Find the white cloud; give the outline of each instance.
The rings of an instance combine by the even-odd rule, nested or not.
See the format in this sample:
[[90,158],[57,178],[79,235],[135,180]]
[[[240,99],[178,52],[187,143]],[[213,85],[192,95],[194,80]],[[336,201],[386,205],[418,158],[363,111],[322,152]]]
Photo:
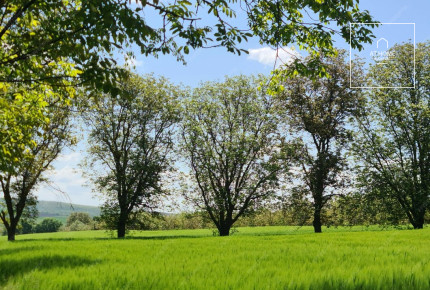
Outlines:
[[288,47],[280,48],[276,50],[269,47],[265,47],[257,49],[249,49],[248,59],[254,60],[260,63],[265,65],[269,65],[273,66],[274,65],[278,66],[284,64],[288,64],[292,62],[296,58],[300,57],[300,53],[296,51],[294,47]]
[[49,172],[49,176],[52,181],[57,184],[66,187],[66,188],[70,186],[84,186],[86,182],[86,179],[82,177],[82,171],[79,169],[74,168],[67,166],[64,167],[59,169],[56,169]]
[[62,154],[55,160],[58,162],[71,162],[69,161],[79,162],[82,158],[82,154],[79,152],[74,152],[72,151],[66,154]]
[[74,151],[70,151],[60,155],[53,165],[53,169],[46,172],[45,175],[49,180],[48,184],[44,183],[39,187],[37,189],[35,193],[38,197],[39,200],[46,200],[67,202],[71,202],[76,204],[97,205],[101,204],[101,200],[95,198],[91,187],[86,186],[89,184],[88,179],[82,175],[82,170],[78,164],[84,157],[82,153]]

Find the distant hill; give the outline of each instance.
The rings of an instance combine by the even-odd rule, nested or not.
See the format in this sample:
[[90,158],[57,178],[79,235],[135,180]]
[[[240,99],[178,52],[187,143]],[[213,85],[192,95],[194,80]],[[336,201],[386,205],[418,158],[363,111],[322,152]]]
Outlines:
[[73,212],[84,212],[88,213],[92,217],[100,215],[100,208],[95,206],[81,205],[67,203],[63,202],[51,201],[47,201],[39,200],[37,206],[39,213],[39,219],[44,219],[42,218],[50,217],[58,219],[64,222],[69,215]]

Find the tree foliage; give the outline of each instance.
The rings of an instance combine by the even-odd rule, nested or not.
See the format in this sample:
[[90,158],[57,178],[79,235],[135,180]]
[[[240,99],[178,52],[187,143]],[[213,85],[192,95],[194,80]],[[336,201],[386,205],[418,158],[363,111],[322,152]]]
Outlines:
[[[281,83],[285,76],[300,74],[306,76],[316,77],[326,75],[326,67],[322,61],[321,56],[336,56],[337,52],[333,42],[333,36],[338,35],[350,44],[352,48],[362,50],[362,43],[370,43],[374,37],[371,30],[377,25],[367,11],[359,11],[359,1],[349,0],[279,0],[273,1],[269,0],[245,1],[249,19],[250,27],[255,35],[259,37],[262,44],[267,44],[276,49],[283,49],[289,45],[296,44],[302,49],[309,52],[310,57],[305,60],[297,57],[287,71],[281,68],[275,72],[275,83]],[[350,23],[364,23],[355,27],[350,31]]]
[[[192,3],[188,1],[143,1],[117,0],[96,1],[66,0],[45,1],[29,0],[0,1],[1,22],[0,37],[2,41],[2,49],[0,53],[0,65],[1,81],[41,81],[56,84],[64,78],[80,78],[93,84],[102,85],[106,88],[113,84],[116,76],[111,74],[115,70],[116,62],[112,53],[116,49],[126,49],[131,43],[136,44],[143,55],[172,53],[178,55],[189,52],[190,48],[225,46],[228,51],[240,53],[243,49],[238,48],[238,44],[252,35],[250,29],[262,42],[277,48],[296,43],[316,55],[334,53],[332,35],[339,34],[355,48],[361,47],[361,42],[369,42],[373,37],[369,29],[374,24],[364,25],[354,31],[350,39],[349,22],[370,23],[374,22],[367,11],[359,11],[358,1],[350,0],[335,1],[331,0],[320,1],[302,0],[289,1],[247,0],[210,1],[202,0]],[[231,20],[244,10],[250,26],[241,28],[235,27]],[[55,71],[63,62],[70,62],[79,71],[73,70],[67,73]],[[160,25],[151,23],[146,19],[145,14],[159,15]],[[214,25],[209,25],[209,19],[214,19]],[[333,29],[331,23],[340,30]],[[309,15],[309,21],[304,15]]]
[[[113,53],[116,49],[129,49],[131,43],[136,44],[144,55],[155,55],[159,53],[172,53],[178,55],[183,51],[188,52],[188,47],[197,48],[207,44],[225,46],[229,51],[240,52],[236,45],[238,38],[245,39],[249,35],[227,24],[224,17],[229,18],[234,15],[229,6],[230,2],[220,1],[198,1],[196,7],[188,1],[165,2],[161,1],[142,1],[116,0],[99,1],[63,0],[47,1],[27,0],[0,1],[1,22],[0,27],[0,38],[2,42],[2,49],[0,53],[0,63],[1,81],[6,82],[48,82],[55,85],[61,84],[63,78],[76,78],[106,88],[114,83],[115,78],[116,62]],[[205,25],[200,26],[200,16],[205,11],[215,15],[218,22],[216,38],[209,37],[213,29]],[[62,65],[62,61],[69,62],[80,71],[61,72],[56,69]],[[160,27],[145,18],[145,13],[159,15]],[[184,39],[185,46],[177,45],[177,39]]]
[[368,103],[362,115],[356,122],[359,129],[356,146],[354,151],[360,164],[361,185],[377,193],[380,199],[396,199],[414,228],[422,228],[426,211],[429,207],[430,187],[430,116],[429,79],[430,43],[419,43],[415,52],[416,64],[415,75],[413,66],[414,48],[411,44],[396,45],[389,51],[395,56],[385,65],[374,65],[369,76],[373,85],[377,86],[410,87],[415,85],[415,89],[389,89],[373,90],[369,92]]
[[267,198],[273,194],[283,169],[287,166],[286,160],[290,153],[284,141],[278,134],[278,117],[272,98],[265,93],[265,88],[257,89],[259,85],[265,79],[240,77],[228,78],[222,83],[206,83],[195,90],[184,106],[184,118],[181,125],[182,149],[197,187],[198,196],[195,201],[201,208],[207,212],[217,228],[221,236],[228,235],[231,227],[250,207],[257,200]]
[[63,224],[59,221],[53,218],[44,218],[41,223],[37,224],[35,227],[35,232],[38,233],[42,233],[57,232],[60,228],[62,225]]

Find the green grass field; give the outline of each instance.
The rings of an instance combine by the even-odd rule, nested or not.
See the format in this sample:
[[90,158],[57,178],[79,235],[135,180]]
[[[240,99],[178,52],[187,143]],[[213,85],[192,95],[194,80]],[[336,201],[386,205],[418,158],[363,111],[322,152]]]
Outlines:
[[14,243],[7,242],[5,237],[0,237],[0,287],[7,289],[195,289],[430,289],[430,229],[418,230],[385,230],[357,228],[327,229],[321,234],[313,234],[311,227],[261,227],[257,228],[239,228],[237,233],[229,237],[213,237],[211,230],[188,230],[133,232],[130,237],[124,240],[111,239],[105,231],[89,232],[67,232],[47,234],[19,235]]

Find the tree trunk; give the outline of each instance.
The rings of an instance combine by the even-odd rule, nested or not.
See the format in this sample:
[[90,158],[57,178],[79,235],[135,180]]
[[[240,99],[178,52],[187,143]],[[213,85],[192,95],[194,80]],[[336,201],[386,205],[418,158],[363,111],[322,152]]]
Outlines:
[[414,225],[414,229],[423,229],[423,223],[419,224]]
[[117,235],[118,238],[124,238],[125,236],[126,230],[127,214],[123,212],[126,212],[124,211],[121,210],[121,211],[118,222]]
[[415,230],[416,229],[423,229],[424,223],[424,216],[425,218],[426,208],[422,206],[424,205],[422,204],[428,204],[426,203],[414,202],[416,203],[412,203],[412,207],[411,211],[407,211],[406,213],[410,223],[411,223]]
[[425,211],[421,211],[414,215],[414,221],[413,225],[414,229],[423,229],[424,223],[424,221]]
[[230,232],[231,225],[227,225],[226,224],[222,225],[218,227],[219,235],[222,236],[229,236],[229,232]]
[[316,233],[320,233],[322,232],[321,217],[321,209],[320,205],[315,205],[314,214],[314,218],[313,222],[314,232]]
[[9,241],[15,241],[16,229],[16,225],[12,224],[8,227],[7,226],[8,240]]

